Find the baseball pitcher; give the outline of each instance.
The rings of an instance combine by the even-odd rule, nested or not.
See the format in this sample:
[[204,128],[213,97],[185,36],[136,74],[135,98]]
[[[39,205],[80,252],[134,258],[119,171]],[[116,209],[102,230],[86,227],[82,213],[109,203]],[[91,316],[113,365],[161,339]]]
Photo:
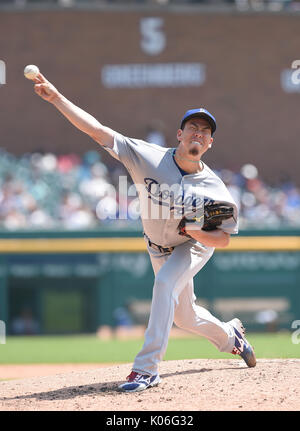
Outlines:
[[241,355],[248,367],[254,367],[256,363],[255,352],[245,337],[245,330],[240,320],[236,318],[228,322],[222,322],[201,306],[196,305],[194,292],[193,279],[213,255],[215,248],[228,246],[231,234],[238,234],[238,215],[237,206],[223,182],[202,160],[202,156],[212,147],[214,134],[216,130],[216,119],[204,108],[191,109],[184,114],[176,134],[178,145],[174,148],[166,148],[137,139],[126,137],[99,122],[92,116],[75,105],[61,94],[40,72],[35,80],[34,90],[39,96],[52,104],[77,128],[88,135],[125,166],[134,181],[139,195],[141,216],[144,232],[144,237],[155,275],[150,316],[142,349],[135,358],[132,370],[124,384],[120,385],[120,390],[131,392],[141,391],[159,384],[161,380],[159,374],[158,366],[166,351],[169,335],[173,322],[179,327],[206,338],[220,351]]

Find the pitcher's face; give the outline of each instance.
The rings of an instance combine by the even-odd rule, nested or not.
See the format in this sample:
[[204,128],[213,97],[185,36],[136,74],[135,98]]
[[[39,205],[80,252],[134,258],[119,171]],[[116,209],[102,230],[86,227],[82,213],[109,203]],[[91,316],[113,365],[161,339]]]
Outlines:
[[196,158],[200,157],[211,147],[213,140],[211,133],[211,129],[210,125],[207,120],[200,118],[194,117],[196,118],[192,118],[185,123],[183,130],[179,129],[177,133],[177,138],[179,142],[179,146],[183,149],[185,153]]

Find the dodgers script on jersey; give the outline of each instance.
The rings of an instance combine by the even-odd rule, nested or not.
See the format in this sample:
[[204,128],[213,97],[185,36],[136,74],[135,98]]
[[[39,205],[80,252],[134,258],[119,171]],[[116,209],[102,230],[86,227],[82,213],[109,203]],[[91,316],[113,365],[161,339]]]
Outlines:
[[104,147],[110,154],[124,165],[130,174],[135,185],[139,196],[141,217],[145,234],[153,242],[166,247],[174,247],[187,241],[189,239],[178,234],[178,224],[182,217],[191,215],[196,210],[200,215],[204,204],[211,203],[221,203],[233,205],[235,215],[222,223],[221,229],[230,234],[238,234],[238,213],[236,204],[223,182],[207,165],[203,163],[204,169],[199,173],[182,175],[173,157],[175,148],[166,148],[137,139],[128,138],[116,132],[114,139],[114,145],[112,149]]

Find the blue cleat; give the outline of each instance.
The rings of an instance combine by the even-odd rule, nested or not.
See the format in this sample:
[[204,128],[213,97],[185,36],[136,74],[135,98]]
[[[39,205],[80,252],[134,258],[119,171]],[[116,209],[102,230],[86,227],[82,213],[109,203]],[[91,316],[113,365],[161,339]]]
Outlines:
[[157,385],[161,382],[160,376],[158,374],[154,375],[145,375],[132,371],[126,379],[128,383],[120,384],[119,389],[125,392],[137,392],[142,391],[148,388],[153,387]]
[[228,322],[233,328],[235,333],[235,344],[233,349],[232,354],[236,354],[240,355],[243,360],[244,360],[248,367],[256,367],[256,359],[253,347],[250,344],[246,339],[244,335],[245,335],[245,329],[242,323],[239,319],[235,318]]

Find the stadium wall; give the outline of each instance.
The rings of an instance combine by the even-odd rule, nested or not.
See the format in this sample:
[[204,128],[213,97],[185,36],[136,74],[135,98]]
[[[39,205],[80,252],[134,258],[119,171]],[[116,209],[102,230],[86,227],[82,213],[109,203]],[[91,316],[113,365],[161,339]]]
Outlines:
[[[103,325],[116,326],[125,310],[131,315],[134,323],[146,325],[149,314],[154,276],[144,242],[140,232],[111,231],[107,230],[102,232],[75,232],[27,233],[11,235],[0,233],[0,320],[5,321],[9,335],[14,333],[14,322],[29,311],[38,323],[39,333],[52,334],[95,332]],[[219,249],[195,279],[195,291],[199,304],[207,308],[222,320],[227,321],[236,316],[240,317],[250,330],[268,330],[291,329],[291,323],[299,318],[300,306],[299,280],[300,274],[300,241],[299,231],[269,231],[243,232],[236,238],[232,238],[229,249]]]
[[[299,156],[299,87],[291,82],[291,63],[299,57],[299,15],[277,14],[202,13],[201,9],[179,12],[164,10],[133,11],[75,10],[70,9],[62,11],[0,11],[0,55],[6,66],[6,84],[0,88],[1,134],[1,147],[17,155],[27,152],[38,151],[61,153],[73,152],[82,153],[96,145],[90,138],[77,131],[50,105],[40,100],[32,91],[32,84],[22,76],[25,64],[37,64],[41,70],[67,97],[107,125],[126,135],[144,138],[150,125],[158,125],[163,128],[168,146],[176,146],[176,132],[184,111],[192,107],[205,106],[216,116],[218,125],[213,150],[205,155],[205,161],[214,169],[226,168],[236,170],[246,163],[253,163],[264,180],[274,183],[290,177],[300,185]],[[118,163],[101,150],[104,161],[110,164]],[[142,65],[137,69],[132,65]]]

